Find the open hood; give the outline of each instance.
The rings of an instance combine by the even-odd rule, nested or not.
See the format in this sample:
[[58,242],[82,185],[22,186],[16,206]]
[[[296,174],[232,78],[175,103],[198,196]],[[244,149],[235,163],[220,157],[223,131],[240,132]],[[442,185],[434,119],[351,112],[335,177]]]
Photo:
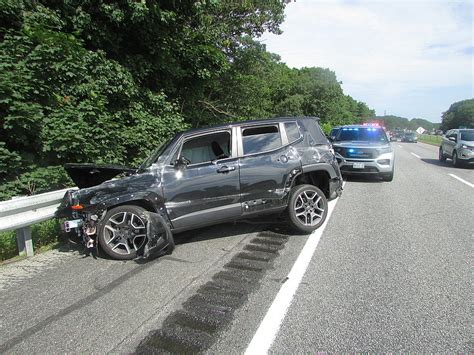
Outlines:
[[136,171],[136,169],[118,165],[99,165],[86,163],[80,164],[69,163],[64,165],[66,171],[78,188],[86,188],[101,184],[103,182],[109,180],[122,173],[131,173]]

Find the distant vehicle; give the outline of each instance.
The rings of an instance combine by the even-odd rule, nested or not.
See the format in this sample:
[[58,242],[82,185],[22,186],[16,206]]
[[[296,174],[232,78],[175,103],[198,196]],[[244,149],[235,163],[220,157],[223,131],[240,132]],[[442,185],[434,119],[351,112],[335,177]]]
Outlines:
[[401,141],[404,142],[418,143],[417,142],[417,136],[415,132],[407,132],[401,137]]
[[398,141],[402,136],[403,134],[404,133],[396,130],[390,133],[390,141]]
[[392,181],[394,174],[394,152],[384,130],[380,126],[357,125],[349,125],[341,127],[333,143],[334,150],[341,161],[340,168],[342,174],[362,174],[375,175],[380,177],[385,181]]
[[456,168],[464,164],[474,164],[474,129],[453,129],[446,132],[446,134],[443,139],[439,148],[439,161],[443,162],[448,158],[452,159],[452,163]]

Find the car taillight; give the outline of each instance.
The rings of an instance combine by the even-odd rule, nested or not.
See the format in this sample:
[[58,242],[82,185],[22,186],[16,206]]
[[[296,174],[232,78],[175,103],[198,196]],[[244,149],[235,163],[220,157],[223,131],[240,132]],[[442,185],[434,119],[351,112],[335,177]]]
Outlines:
[[71,206],[71,209],[76,210],[81,210],[85,207],[82,205],[79,204]]

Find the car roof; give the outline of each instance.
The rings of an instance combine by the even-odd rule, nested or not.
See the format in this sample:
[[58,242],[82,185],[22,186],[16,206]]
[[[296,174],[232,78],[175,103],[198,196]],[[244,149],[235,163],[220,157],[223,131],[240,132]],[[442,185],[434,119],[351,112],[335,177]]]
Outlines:
[[197,134],[203,132],[205,132],[222,129],[229,128],[233,126],[267,124],[283,122],[299,120],[308,119],[319,121],[318,117],[299,116],[301,117],[285,117],[269,118],[253,120],[241,121],[237,121],[221,124],[208,126],[192,129],[177,133],[176,137],[177,136],[192,134]]

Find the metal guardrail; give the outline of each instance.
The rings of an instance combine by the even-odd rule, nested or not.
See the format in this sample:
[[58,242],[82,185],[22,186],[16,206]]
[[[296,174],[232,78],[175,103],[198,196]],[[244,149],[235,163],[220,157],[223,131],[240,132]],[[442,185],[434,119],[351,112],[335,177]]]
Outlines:
[[64,195],[70,188],[59,190],[41,194],[25,197],[14,198],[11,200],[0,202],[0,232],[16,230],[18,247],[20,255],[24,253],[28,256],[34,255],[33,245],[31,237],[31,225],[53,218],[54,214]]

